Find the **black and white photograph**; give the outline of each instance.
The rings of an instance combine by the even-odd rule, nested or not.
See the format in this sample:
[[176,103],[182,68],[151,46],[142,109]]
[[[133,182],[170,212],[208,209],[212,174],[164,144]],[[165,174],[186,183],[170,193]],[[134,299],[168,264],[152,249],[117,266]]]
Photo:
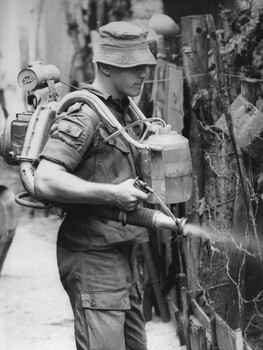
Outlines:
[[263,350],[263,0],[0,0],[0,350]]

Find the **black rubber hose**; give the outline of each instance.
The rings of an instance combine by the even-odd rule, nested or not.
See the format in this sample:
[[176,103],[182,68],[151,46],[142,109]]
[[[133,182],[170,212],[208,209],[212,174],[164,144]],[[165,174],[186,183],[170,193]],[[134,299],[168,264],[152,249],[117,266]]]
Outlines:
[[144,227],[149,228],[156,228],[155,225],[154,215],[156,214],[156,210],[141,207],[133,211],[123,211],[115,207],[104,207],[106,206],[100,207],[98,206],[94,214],[100,217],[115,221],[121,222],[124,224],[128,224],[136,226]]

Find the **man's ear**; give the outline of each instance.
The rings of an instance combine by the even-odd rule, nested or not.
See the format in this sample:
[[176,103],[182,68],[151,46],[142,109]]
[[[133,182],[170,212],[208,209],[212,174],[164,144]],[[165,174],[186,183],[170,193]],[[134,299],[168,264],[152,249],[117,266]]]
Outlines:
[[109,76],[111,71],[111,66],[107,64],[99,62],[98,61],[98,66],[99,70],[105,74],[105,75]]

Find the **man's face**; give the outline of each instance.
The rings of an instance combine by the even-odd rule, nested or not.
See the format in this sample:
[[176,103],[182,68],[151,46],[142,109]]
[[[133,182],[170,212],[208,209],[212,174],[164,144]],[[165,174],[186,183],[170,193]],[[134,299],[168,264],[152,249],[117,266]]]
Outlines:
[[142,85],[146,76],[146,65],[140,65],[135,67],[127,68],[121,68],[112,66],[110,67],[111,73],[111,80],[117,96],[118,98],[122,98],[126,96],[134,97],[140,95]]

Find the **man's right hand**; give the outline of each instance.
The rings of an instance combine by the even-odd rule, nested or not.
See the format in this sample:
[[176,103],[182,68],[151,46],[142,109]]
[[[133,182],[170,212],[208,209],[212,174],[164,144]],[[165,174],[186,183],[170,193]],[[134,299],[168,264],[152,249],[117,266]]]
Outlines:
[[148,199],[149,196],[150,195],[140,190],[134,186],[134,179],[129,179],[117,185],[116,186],[116,190],[114,194],[114,205],[124,210],[131,211],[135,209],[144,201]]

